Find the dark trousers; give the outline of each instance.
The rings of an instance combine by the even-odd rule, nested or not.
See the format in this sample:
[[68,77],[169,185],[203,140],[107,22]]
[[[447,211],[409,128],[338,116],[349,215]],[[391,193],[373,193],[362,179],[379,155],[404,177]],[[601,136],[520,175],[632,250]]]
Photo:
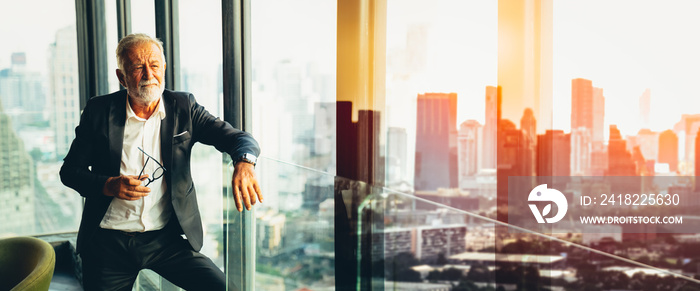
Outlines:
[[[193,251],[189,243],[176,232],[167,227],[165,229],[140,233],[125,233],[120,231],[99,229],[92,240],[90,246],[84,248],[81,254],[83,273],[83,287],[87,290],[131,290],[138,274],[141,269],[150,269],[174,284],[188,291],[199,290],[226,290],[225,277],[222,271],[207,257],[197,252]],[[236,286],[229,286],[229,290],[237,290]]]

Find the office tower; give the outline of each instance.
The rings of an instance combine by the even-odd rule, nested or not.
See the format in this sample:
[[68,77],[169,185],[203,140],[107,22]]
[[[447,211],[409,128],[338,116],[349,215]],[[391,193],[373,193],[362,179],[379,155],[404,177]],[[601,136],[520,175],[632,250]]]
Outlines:
[[43,85],[44,81],[39,73],[35,72],[30,72],[26,67],[26,54],[21,52],[11,54],[11,67],[6,69],[0,70],[0,102],[2,102],[6,113],[13,121],[13,129],[18,132],[28,126],[36,126],[44,121],[43,113],[46,101]]
[[591,174],[592,156],[592,144],[591,129],[584,127],[579,127],[575,128],[572,128],[571,137],[571,153],[570,157],[571,165],[571,174],[579,176],[587,176]]
[[593,103],[594,103],[592,82],[586,79],[578,78],[572,80],[572,85],[571,90],[572,94],[571,109],[571,126],[572,130],[576,128],[583,127],[592,130],[594,126],[594,112]]
[[50,45],[50,50],[49,69],[52,115],[51,123],[52,127],[55,132],[56,153],[57,159],[62,159],[68,151],[75,136],[74,131],[79,122],[80,116],[78,68],[77,43],[77,39],[75,27],[70,26],[61,29],[56,32],[55,42]]
[[[695,141],[694,139],[695,149],[695,154],[694,173],[700,173],[700,131],[699,131],[696,136]],[[696,185],[698,185],[697,182]]]
[[533,143],[536,139],[537,133],[537,122],[532,109],[526,108],[523,113],[523,115],[520,121],[520,128],[523,132]]
[[4,113],[2,104],[0,101],[0,202],[0,218],[3,222],[0,225],[0,234],[5,234],[16,233],[27,234],[35,232],[35,206],[34,183],[35,176],[33,162],[29,154],[25,151],[23,143],[12,128],[12,121],[8,115]]
[[407,133],[405,128],[389,127],[387,137],[387,181],[389,186],[392,187],[402,182],[406,182],[408,180],[407,153],[408,140],[407,139]]
[[415,190],[436,190],[440,188],[458,188],[457,149],[456,141],[457,137],[456,121],[457,109],[457,93],[427,93],[418,95],[417,102],[416,149],[414,181]]
[[491,86],[487,86],[485,92],[485,123],[483,128],[482,163],[482,168],[492,169],[496,169],[496,155],[497,133],[498,120],[497,111],[497,96],[498,92],[497,87]]
[[694,175],[695,149],[695,138],[700,128],[700,114],[682,114],[681,121],[681,128],[685,133],[684,137],[685,139],[684,162],[685,166],[682,170],[681,174],[686,175]]
[[656,160],[658,155],[659,147],[659,132],[654,132],[649,129],[644,128],[640,129],[636,136],[636,145],[640,147],[641,154],[642,154],[645,160]]
[[303,95],[302,81],[303,83],[305,76],[300,65],[288,60],[284,60],[277,63],[275,67],[275,73],[274,75],[276,87],[275,93],[282,102],[283,110],[291,116],[293,126],[291,127],[293,140],[285,142],[302,145],[308,148],[303,152],[294,156],[294,161],[300,163],[304,163],[313,144],[312,129],[313,131],[314,121],[310,107],[314,100]]
[[627,149],[626,141],[622,137],[619,130],[616,125],[610,125],[610,134],[608,146],[608,170],[606,174],[608,176],[636,176],[636,167],[631,154]]
[[671,172],[676,172],[678,169],[678,138],[676,134],[671,130],[667,130],[659,134],[658,143],[658,163],[667,163]]
[[380,113],[370,110],[359,110],[357,123],[352,121],[352,102],[346,101],[338,101],[336,105],[337,119],[336,123],[337,139],[337,150],[336,154],[337,170],[337,175],[345,179],[360,181],[374,185],[381,186],[384,182],[384,169],[379,157]]
[[591,156],[591,167],[590,176],[604,176],[608,169],[608,156],[607,147],[601,142],[599,143],[593,143],[592,151]]
[[479,150],[481,139],[481,133],[482,125],[474,120],[467,120],[460,125],[458,137],[458,156],[459,162],[458,166],[459,178],[460,183],[465,180],[475,175],[479,169],[479,166],[481,158],[481,151]]
[[639,98],[639,106],[641,122],[642,127],[649,127],[650,123],[651,101],[651,94],[650,89],[647,88]]
[[604,126],[605,104],[605,99],[602,88],[593,87],[592,118],[593,119],[591,131],[592,135],[592,142],[595,144],[604,144]]
[[314,142],[312,152],[315,155],[330,155],[335,159],[336,123],[336,110],[334,102],[316,102],[314,109],[314,128],[313,132],[314,136]]
[[553,0],[535,0],[531,1],[498,1],[498,84],[502,89],[503,106],[501,118],[517,122],[525,108],[532,108],[539,125],[540,133],[552,128],[552,42]]
[[563,130],[547,130],[544,135],[537,135],[537,176],[570,176],[570,169],[571,143],[572,139],[569,134],[564,134]]

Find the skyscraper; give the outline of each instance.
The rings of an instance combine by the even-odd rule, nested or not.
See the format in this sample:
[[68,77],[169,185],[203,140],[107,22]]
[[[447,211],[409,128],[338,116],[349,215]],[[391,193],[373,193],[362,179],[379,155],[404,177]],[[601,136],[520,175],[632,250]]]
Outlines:
[[56,148],[56,154],[58,159],[62,159],[68,151],[74,138],[74,129],[78,125],[80,117],[79,98],[79,92],[77,42],[76,29],[72,25],[58,30],[56,34],[55,42],[50,47],[49,71],[52,115],[51,120],[51,125],[55,132]]
[[548,130],[542,135],[538,135],[537,140],[537,176],[570,176],[570,162],[571,148],[570,144],[572,139],[569,134],[564,134],[563,130]]
[[578,127],[576,128],[572,128],[571,137],[571,147],[570,162],[571,168],[570,170],[572,175],[583,176],[591,175],[592,155],[591,129],[584,127]]
[[457,131],[456,127],[457,109],[457,93],[427,93],[418,95],[417,102],[416,151],[414,181],[415,191],[426,190],[432,191],[440,188],[458,188],[457,147]]
[[658,155],[659,147],[659,132],[654,132],[646,128],[644,128],[639,130],[636,137],[636,143],[640,148],[641,153],[645,160],[656,160]]
[[408,180],[407,156],[407,148],[408,144],[407,137],[407,133],[405,128],[389,127],[387,137],[387,182],[390,187],[394,185]]
[[497,87],[491,86],[487,86],[485,92],[485,123],[483,128],[482,163],[482,168],[495,169],[496,167],[496,155],[497,133],[498,120],[497,111],[498,110],[497,97],[498,92]]
[[13,130],[19,130],[30,125],[35,125],[44,121],[43,113],[45,102],[45,94],[43,84],[43,79],[39,73],[29,71],[26,67],[26,55],[23,51],[11,54],[11,67],[6,69],[0,70],[0,101],[5,109],[5,113],[13,120]]
[[459,178],[460,183],[465,180],[475,175],[479,169],[480,160],[482,159],[480,148],[482,125],[474,120],[467,120],[460,125],[458,137],[458,158],[459,162],[458,166]]
[[658,143],[658,163],[667,163],[671,172],[674,172],[678,170],[678,138],[676,134],[671,130],[667,130],[659,134]]
[[572,85],[571,90],[572,94],[571,109],[571,130],[581,127],[584,127],[590,130],[593,130],[594,118],[594,111],[593,104],[594,102],[592,81],[586,79],[578,78],[572,80]]
[[616,125],[610,125],[610,134],[608,148],[608,170],[606,174],[608,176],[636,176],[636,166],[632,157],[632,155],[627,149],[626,140],[623,139]]
[[552,128],[552,44],[553,0],[535,0],[531,1],[498,1],[498,84],[502,89],[503,106],[501,118],[517,122],[525,108],[532,108],[539,125],[540,133]]
[[[604,142],[604,127],[605,105],[605,99],[602,88],[593,87],[593,95],[592,114],[593,121],[591,130],[592,136],[592,140],[594,144],[602,145]],[[594,146],[594,150],[595,148],[598,146]]]

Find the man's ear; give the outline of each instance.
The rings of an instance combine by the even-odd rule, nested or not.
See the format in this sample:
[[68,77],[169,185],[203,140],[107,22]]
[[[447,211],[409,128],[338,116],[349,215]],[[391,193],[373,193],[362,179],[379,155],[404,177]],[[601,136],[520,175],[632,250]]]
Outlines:
[[125,83],[124,75],[121,71],[120,69],[116,69],[115,71],[118,78],[119,82],[123,87],[127,88],[126,81]]

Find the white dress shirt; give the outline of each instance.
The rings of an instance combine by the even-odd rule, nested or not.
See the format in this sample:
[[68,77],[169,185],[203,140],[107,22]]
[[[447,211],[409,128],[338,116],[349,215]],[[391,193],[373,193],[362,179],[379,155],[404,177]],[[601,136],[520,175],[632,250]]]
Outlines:
[[[152,174],[160,166],[137,148],[139,147],[152,157],[158,160],[161,165],[163,164],[161,152],[161,136],[160,131],[161,123],[166,114],[161,97],[156,111],[147,119],[140,118],[133,112],[127,97],[126,120],[124,131],[123,146],[121,157],[120,174],[138,176],[146,162],[143,174],[148,174],[148,179],[143,181],[142,185],[146,185],[150,179],[156,178]],[[167,224],[172,212],[170,197],[166,197],[166,184],[163,176],[147,185],[151,190],[150,194],[140,199],[131,201],[115,198],[112,201],[100,224],[100,228],[119,230],[129,232],[141,232],[161,229]]]

